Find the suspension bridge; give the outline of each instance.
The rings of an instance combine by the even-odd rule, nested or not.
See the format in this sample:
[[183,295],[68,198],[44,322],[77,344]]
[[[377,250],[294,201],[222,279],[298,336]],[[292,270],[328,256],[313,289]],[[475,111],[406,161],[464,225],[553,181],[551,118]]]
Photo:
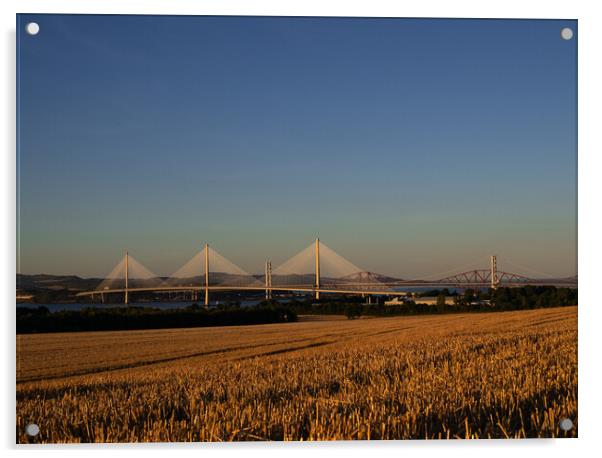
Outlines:
[[399,296],[407,295],[408,289],[417,287],[496,288],[503,286],[552,286],[577,287],[577,277],[556,278],[549,276],[537,277],[497,270],[497,256],[491,256],[488,268],[477,268],[455,273],[434,280],[424,279],[405,280],[379,274],[361,269],[317,239],[313,243],[273,270],[270,260],[265,263],[265,271],[261,274],[250,274],[223,256],[207,244],[185,264],[170,276],[162,277],[155,274],[127,253],[94,291],[79,292],[77,296],[103,299],[107,294],[122,294],[127,305],[133,292],[179,292],[204,293],[206,306],[209,302],[210,291],[264,291],[266,299],[271,299],[273,291],[283,291],[312,294],[318,300],[321,294],[349,294]]
[[[122,294],[127,305],[133,292],[189,292],[193,294],[204,293],[204,304],[209,305],[210,292],[231,291],[263,291],[267,300],[271,298],[274,291],[312,294],[318,300],[321,294],[358,294],[369,297],[373,295],[406,296],[410,288],[424,287],[491,288],[533,285],[538,286],[552,286],[577,287],[577,277],[555,278],[551,276],[538,277],[498,270],[496,256],[491,256],[488,268],[444,272],[449,275],[436,279],[399,279],[363,270],[317,239],[307,247],[273,270],[271,262],[267,260],[263,274],[252,274],[245,271],[219,253],[207,244],[177,271],[167,277],[158,276],[135,259],[127,252],[95,290],[77,293],[79,297],[103,298],[109,294]],[[524,271],[530,269],[515,265]]]

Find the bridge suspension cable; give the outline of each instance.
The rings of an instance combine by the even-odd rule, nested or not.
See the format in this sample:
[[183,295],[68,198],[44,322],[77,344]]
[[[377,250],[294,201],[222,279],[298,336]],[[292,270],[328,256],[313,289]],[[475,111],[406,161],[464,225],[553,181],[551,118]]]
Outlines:
[[205,290],[205,303],[208,304],[209,298],[209,286],[237,286],[242,287],[261,286],[262,282],[253,275],[247,272],[226,258],[206,243],[204,248],[197,253],[180,268],[164,280],[164,286],[168,286],[181,287],[186,286],[197,287],[202,286]]
[[[380,280],[378,275],[364,270],[336,252],[318,239],[290,258],[272,271],[272,284],[276,286],[302,286],[319,288],[350,288],[355,290],[370,289],[388,290],[388,286]],[[319,298],[318,291],[315,298]]]
[[559,276],[558,275],[554,275],[540,271],[524,266],[518,264],[511,261],[507,259],[503,259],[502,263],[511,265],[520,269],[524,272],[540,275],[543,275],[545,279],[546,278],[559,278]]
[[123,289],[125,292],[125,303],[128,303],[128,290],[134,288],[150,288],[159,286],[163,283],[161,278],[138,261],[127,252],[124,256],[104,279],[95,289],[101,294],[105,291],[110,290]]
[[485,256],[481,256],[475,259],[471,262],[460,267],[457,267],[446,271],[434,273],[433,274],[416,276],[416,278],[424,279],[428,280],[429,279],[439,279],[449,274],[456,273],[460,273],[470,269],[468,268],[478,265],[487,265],[483,262],[488,262],[490,258]]

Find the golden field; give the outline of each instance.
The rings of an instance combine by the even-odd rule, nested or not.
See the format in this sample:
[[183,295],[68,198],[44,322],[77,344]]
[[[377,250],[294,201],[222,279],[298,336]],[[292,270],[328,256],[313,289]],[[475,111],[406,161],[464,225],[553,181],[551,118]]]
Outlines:
[[[17,442],[229,441],[273,440],[575,437],[577,433],[577,306],[527,311],[361,319],[315,318],[295,323],[217,328],[17,335]],[[40,436],[30,440],[23,431],[28,422],[40,425]],[[559,429],[559,419],[570,417],[576,426],[567,433]]]

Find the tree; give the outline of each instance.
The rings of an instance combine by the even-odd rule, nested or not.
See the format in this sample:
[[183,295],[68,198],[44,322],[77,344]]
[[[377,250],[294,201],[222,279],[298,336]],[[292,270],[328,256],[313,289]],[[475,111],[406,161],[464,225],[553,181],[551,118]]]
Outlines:
[[474,292],[472,289],[467,289],[465,292],[464,297],[466,305],[470,306],[475,299]]
[[353,304],[347,304],[346,308],[345,309],[345,315],[346,315],[348,319],[353,319],[358,318],[360,317],[362,312],[362,308],[361,304],[355,304],[351,303]]
[[440,306],[445,306],[446,304],[446,295],[442,293],[440,293],[437,298],[437,305]]
[[437,303],[436,301],[437,311],[440,312],[444,312],[446,308],[446,296],[442,291],[437,297]]

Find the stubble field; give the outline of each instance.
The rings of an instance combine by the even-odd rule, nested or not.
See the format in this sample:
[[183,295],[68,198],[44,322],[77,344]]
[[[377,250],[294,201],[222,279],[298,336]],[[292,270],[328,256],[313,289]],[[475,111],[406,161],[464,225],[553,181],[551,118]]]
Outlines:
[[[577,436],[577,306],[529,311],[363,319],[350,321],[336,318],[270,325],[192,329],[17,335],[17,442],[97,442],[383,439],[569,437]],[[33,440],[23,433],[27,423],[38,423],[41,432]],[[559,428],[560,419],[571,418],[575,427],[566,433]]]

